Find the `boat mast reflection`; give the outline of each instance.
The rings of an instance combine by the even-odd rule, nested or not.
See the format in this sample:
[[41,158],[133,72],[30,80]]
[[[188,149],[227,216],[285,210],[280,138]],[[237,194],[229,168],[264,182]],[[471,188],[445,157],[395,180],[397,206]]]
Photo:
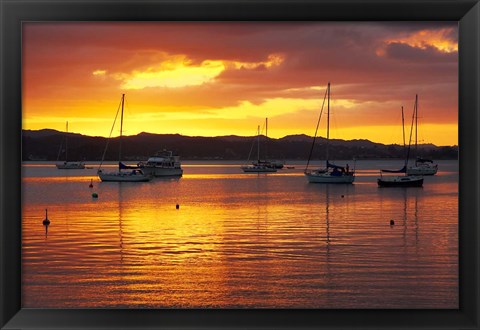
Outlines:
[[118,209],[119,229],[119,233],[118,231],[119,237],[120,259],[120,264],[123,265],[124,257],[124,251],[123,230],[123,183],[118,181],[117,186],[117,191],[118,199],[117,197],[118,205]]

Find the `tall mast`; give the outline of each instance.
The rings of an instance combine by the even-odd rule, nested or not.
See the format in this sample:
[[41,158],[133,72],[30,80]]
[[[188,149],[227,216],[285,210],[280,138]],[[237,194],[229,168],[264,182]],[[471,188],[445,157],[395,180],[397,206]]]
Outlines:
[[257,146],[257,160],[259,164],[260,162],[260,125],[258,125],[257,132],[257,137],[258,141]]
[[401,107],[402,113],[402,126],[403,140],[404,154],[405,162],[405,166],[407,165],[406,162],[407,162],[406,157],[406,143],[405,138],[404,121],[404,111],[403,106]]
[[65,143],[65,162],[69,161],[68,160],[68,121],[66,122],[66,126]]
[[329,152],[329,131],[330,113],[330,82],[328,82],[327,90],[328,90],[327,110],[327,135],[326,154],[326,158],[327,166],[328,168]]
[[265,123],[266,127],[266,131],[265,138],[266,136],[265,145],[265,153],[264,151],[265,157],[265,162],[267,159],[267,151],[268,135],[268,118],[266,118]]
[[121,116],[120,131],[119,148],[119,162],[121,161],[122,143],[123,124],[124,106],[124,102],[125,94],[122,94],[121,107]]
[[415,114],[415,156],[417,159],[418,155],[417,139],[418,129],[418,94],[416,94],[415,103],[415,110],[414,108]]
[[408,164],[408,161],[410,153],[412,139],[413,131],[413,127],[415,122],[416,114],[416,107],[414,107],[414,112],[413,110],[411,125],[410,129],[409,142],[407,150],[407,154],[405,162],[405,166],[409,165]]

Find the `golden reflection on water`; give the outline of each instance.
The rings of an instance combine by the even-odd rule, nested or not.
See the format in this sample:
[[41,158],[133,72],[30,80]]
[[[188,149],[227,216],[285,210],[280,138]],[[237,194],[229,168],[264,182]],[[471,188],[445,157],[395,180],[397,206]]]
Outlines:
[[[271,175],[252,175],[239,172],[238,166],[202,166],[194,167],[179,180],[155,180],[145,183],[100,183],[95,177],[93,190],[88,187],[92,173],[59,174],[51,168],[37,176],[25,171],[23,184],[23,307],[151,307],[196,308],[201,307],[346,308],[458,308],[458,269],[457,245],[458,176],[455,171],[440,173],[439,177],[426,178],[424,188],[402,189],[381,189],[368,174],[374,169],[366,169],[354,185],[318,185],[306,183],[300,168]],[[49,210],[50,225],[47,236],[42,225],[45,207]],[[93,192],[98,193],[98,199],[90,197]]]

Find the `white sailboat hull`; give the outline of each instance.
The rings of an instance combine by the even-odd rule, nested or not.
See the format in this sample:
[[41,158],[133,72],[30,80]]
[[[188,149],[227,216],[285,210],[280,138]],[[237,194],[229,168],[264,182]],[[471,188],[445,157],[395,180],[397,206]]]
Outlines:
[[68,162],[57,163],[56,165],[57,169],[85,169],[85,164],[82,162],[72,162],[66,161]]
[[321,183],[344,184],[349,184],[353,183],[355,178],[353,174],[331,175],[331,172],[321,172],[314,171],[312,172],[308,172],[304,173],[310,183]]
[[151,180],[151,177],[146,175],[142,173],[124,172],[103,172],[99,171],[98,175],[102,182],[146,182]]

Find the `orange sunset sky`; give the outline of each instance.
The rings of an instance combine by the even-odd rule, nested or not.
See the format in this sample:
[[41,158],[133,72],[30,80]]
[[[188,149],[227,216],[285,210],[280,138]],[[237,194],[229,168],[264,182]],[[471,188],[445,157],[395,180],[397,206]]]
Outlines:
[[[293,134],[313,135],[327,82],[331,80],[331,138],[349,139],[364,139],[384,143],[402,143],[401,106],[405,109],[406,122],[410,124],[416,92],[419,96],[419,142],[446,145],[457,145],[458,89],[458,22],[452,22],[346,22],[216,22],[46,23],[23,24],[23,129],[51,128],[63,131],[68,120],[70,132],[108,137],[122,93],[126,94],[124,135],[133,135],[141,132],[162,133],[176,133],[193,136],[254,135],[265,118],[269,118],[268,136],[277,138]],[[325,122],[323,117],[319,134],[325,137]]]

